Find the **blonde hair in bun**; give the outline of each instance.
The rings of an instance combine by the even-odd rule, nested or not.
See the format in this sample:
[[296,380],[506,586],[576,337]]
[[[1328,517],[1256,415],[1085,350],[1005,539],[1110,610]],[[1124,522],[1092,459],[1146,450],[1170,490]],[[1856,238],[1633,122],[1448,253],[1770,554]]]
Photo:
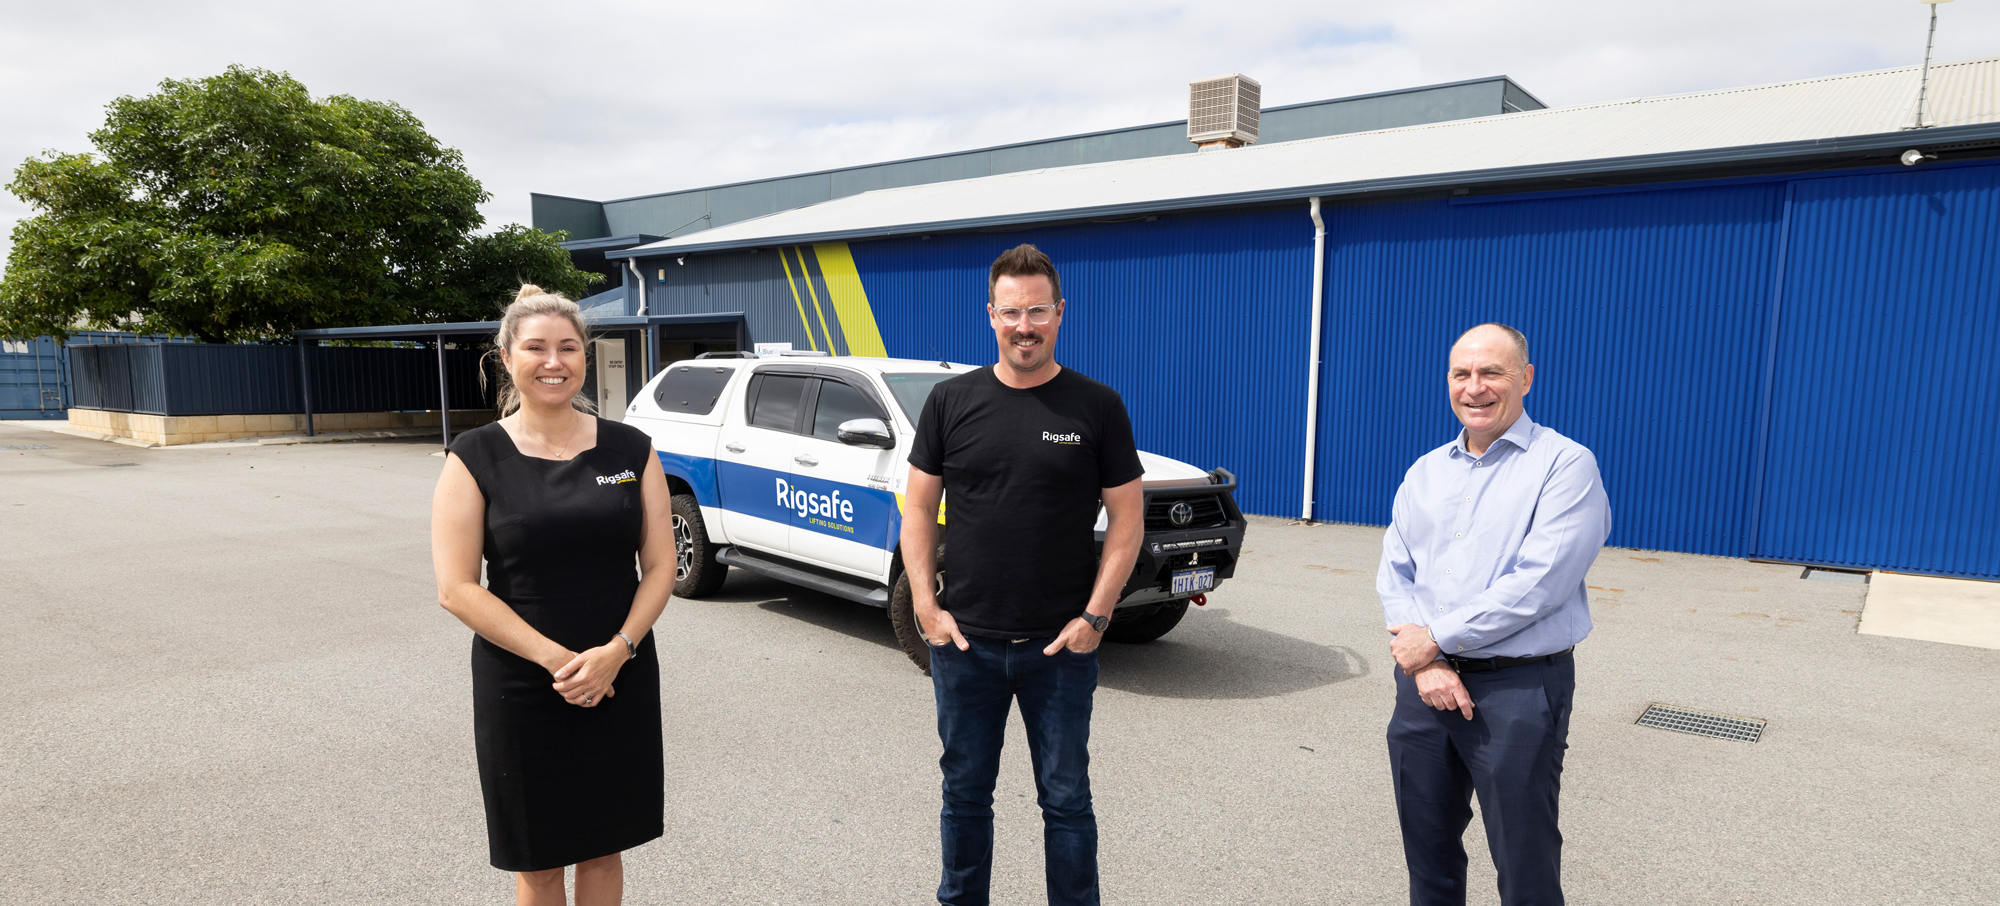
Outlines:
[[[584,343],[587,363],[590,346],[590,335],[580,307],[562,294],[547,292],[537,285],[523,284],[514,300],[506,308],[493,342],[495,348],[491,355],[510,349],[516,340],[520,324],[528,318],[546,315],[562,317],[571,323]],[[502,359],[497,396],[498,410],[503,417],[519,409],[521,402],[520,393]],[[571,399],[571,405],[581,411],[595,413],[596,406],[580,390],[580,383],[579,390]],[[485,371],[482,367],[481,380],[484,385]]]

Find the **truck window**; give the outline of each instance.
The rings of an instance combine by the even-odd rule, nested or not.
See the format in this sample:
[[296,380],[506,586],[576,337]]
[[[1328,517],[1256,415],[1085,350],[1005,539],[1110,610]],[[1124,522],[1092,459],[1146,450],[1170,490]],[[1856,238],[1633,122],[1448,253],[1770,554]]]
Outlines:
[[948,372],[913,374],[884,374],[883,378],[901,408],[912,424],[917,423],[925,403],[932,390],[940,383],[960,375]]
[[762,375],[752,401],[749,422],[753,426],[791,432],[797,431],[797,420],[808,378],[794,375]]
[[656,387],[655,399],[660,408],[667,412],[695,415],[706,415],[710,413],[733,374],[733,369],[725,366],[697,365],[690,364],[673,367]]
[[813,436],[829,440],[838,441],[838,426],[845,421],[866,418],[882,419],[885,415],[877,410],[876,406],[857,389],[847,384],[832,380],[822,379],[813,424]]

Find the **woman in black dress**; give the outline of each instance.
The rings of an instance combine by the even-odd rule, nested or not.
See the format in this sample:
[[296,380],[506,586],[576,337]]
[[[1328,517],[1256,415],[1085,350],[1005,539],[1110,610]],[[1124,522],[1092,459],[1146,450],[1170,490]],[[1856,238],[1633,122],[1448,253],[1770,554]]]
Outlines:
[[433,552],[441,604],[476,633],[471,654],[476,745],[492,865],[516,873],[517,904],[564,904],[564,868],[574,864],[577,906],[618,903],[622,897],[622,852],[663,834],[663,767],[659,669],[650,630],[668,600],[675,575],[669,488],[649,439],[637,429],[589,415],[579,398],[587,363],[584,319],[575,303],[529,285],[507,309],[495,341],[503,366],[500,421],[466,432],[453,442],[433,502]]

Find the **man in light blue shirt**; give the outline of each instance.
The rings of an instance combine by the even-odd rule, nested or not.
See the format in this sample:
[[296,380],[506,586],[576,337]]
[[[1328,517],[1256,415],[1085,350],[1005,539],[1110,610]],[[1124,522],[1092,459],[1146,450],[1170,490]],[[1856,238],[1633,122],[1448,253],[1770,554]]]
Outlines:
[[1504,906],[1562,903],[1557,799],[1574,687],[1573,649],[1591,630],[1585,575],[1610,532],[1610,509],[1591,451],[1527,417],[1522,406],[1534,378],[1525,337],[1503,324],[1480,324],[1461,336],[1451,350],[1448,383],[1451,406],[1464,427],[1457,439],[1424,455],[1408,470],[1396,496],[1377,581],[1398,667],[1396,707],[1387,733],[1413,906],[1463,906],[1467,859],[1461,840],[1477,793]]

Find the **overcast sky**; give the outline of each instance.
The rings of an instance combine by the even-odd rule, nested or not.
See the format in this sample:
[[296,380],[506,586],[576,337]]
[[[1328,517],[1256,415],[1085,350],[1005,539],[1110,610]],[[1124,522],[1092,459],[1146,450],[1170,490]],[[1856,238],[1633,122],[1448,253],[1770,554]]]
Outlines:
[[[8,171],[41,150],[85,151],[109,100],[148,93],[163,79],[211,76],[232,63],[290,72],[317,96],[343,94],[403,104],[464,158],[489,191],[488,228],[528,220],[530,191],[606,199],[1183,118],[1188,80],[1237,70],[1260,80],[1269,106],[1506,73],[1551,106],[1750,85],[1921,63],[1927,17],[1919,0],[1592,2],[1442,0],[1394,3],[1260,2],[1149,4],[1100,2],[922,3],[425,2],[105,2],[71,5],[0,0],[0,164]],[[1960,0],[1941,6],[1938,61],[2000,55],[2000,0]],[[31,211],[11,194],[0,193],[0,235]]]

